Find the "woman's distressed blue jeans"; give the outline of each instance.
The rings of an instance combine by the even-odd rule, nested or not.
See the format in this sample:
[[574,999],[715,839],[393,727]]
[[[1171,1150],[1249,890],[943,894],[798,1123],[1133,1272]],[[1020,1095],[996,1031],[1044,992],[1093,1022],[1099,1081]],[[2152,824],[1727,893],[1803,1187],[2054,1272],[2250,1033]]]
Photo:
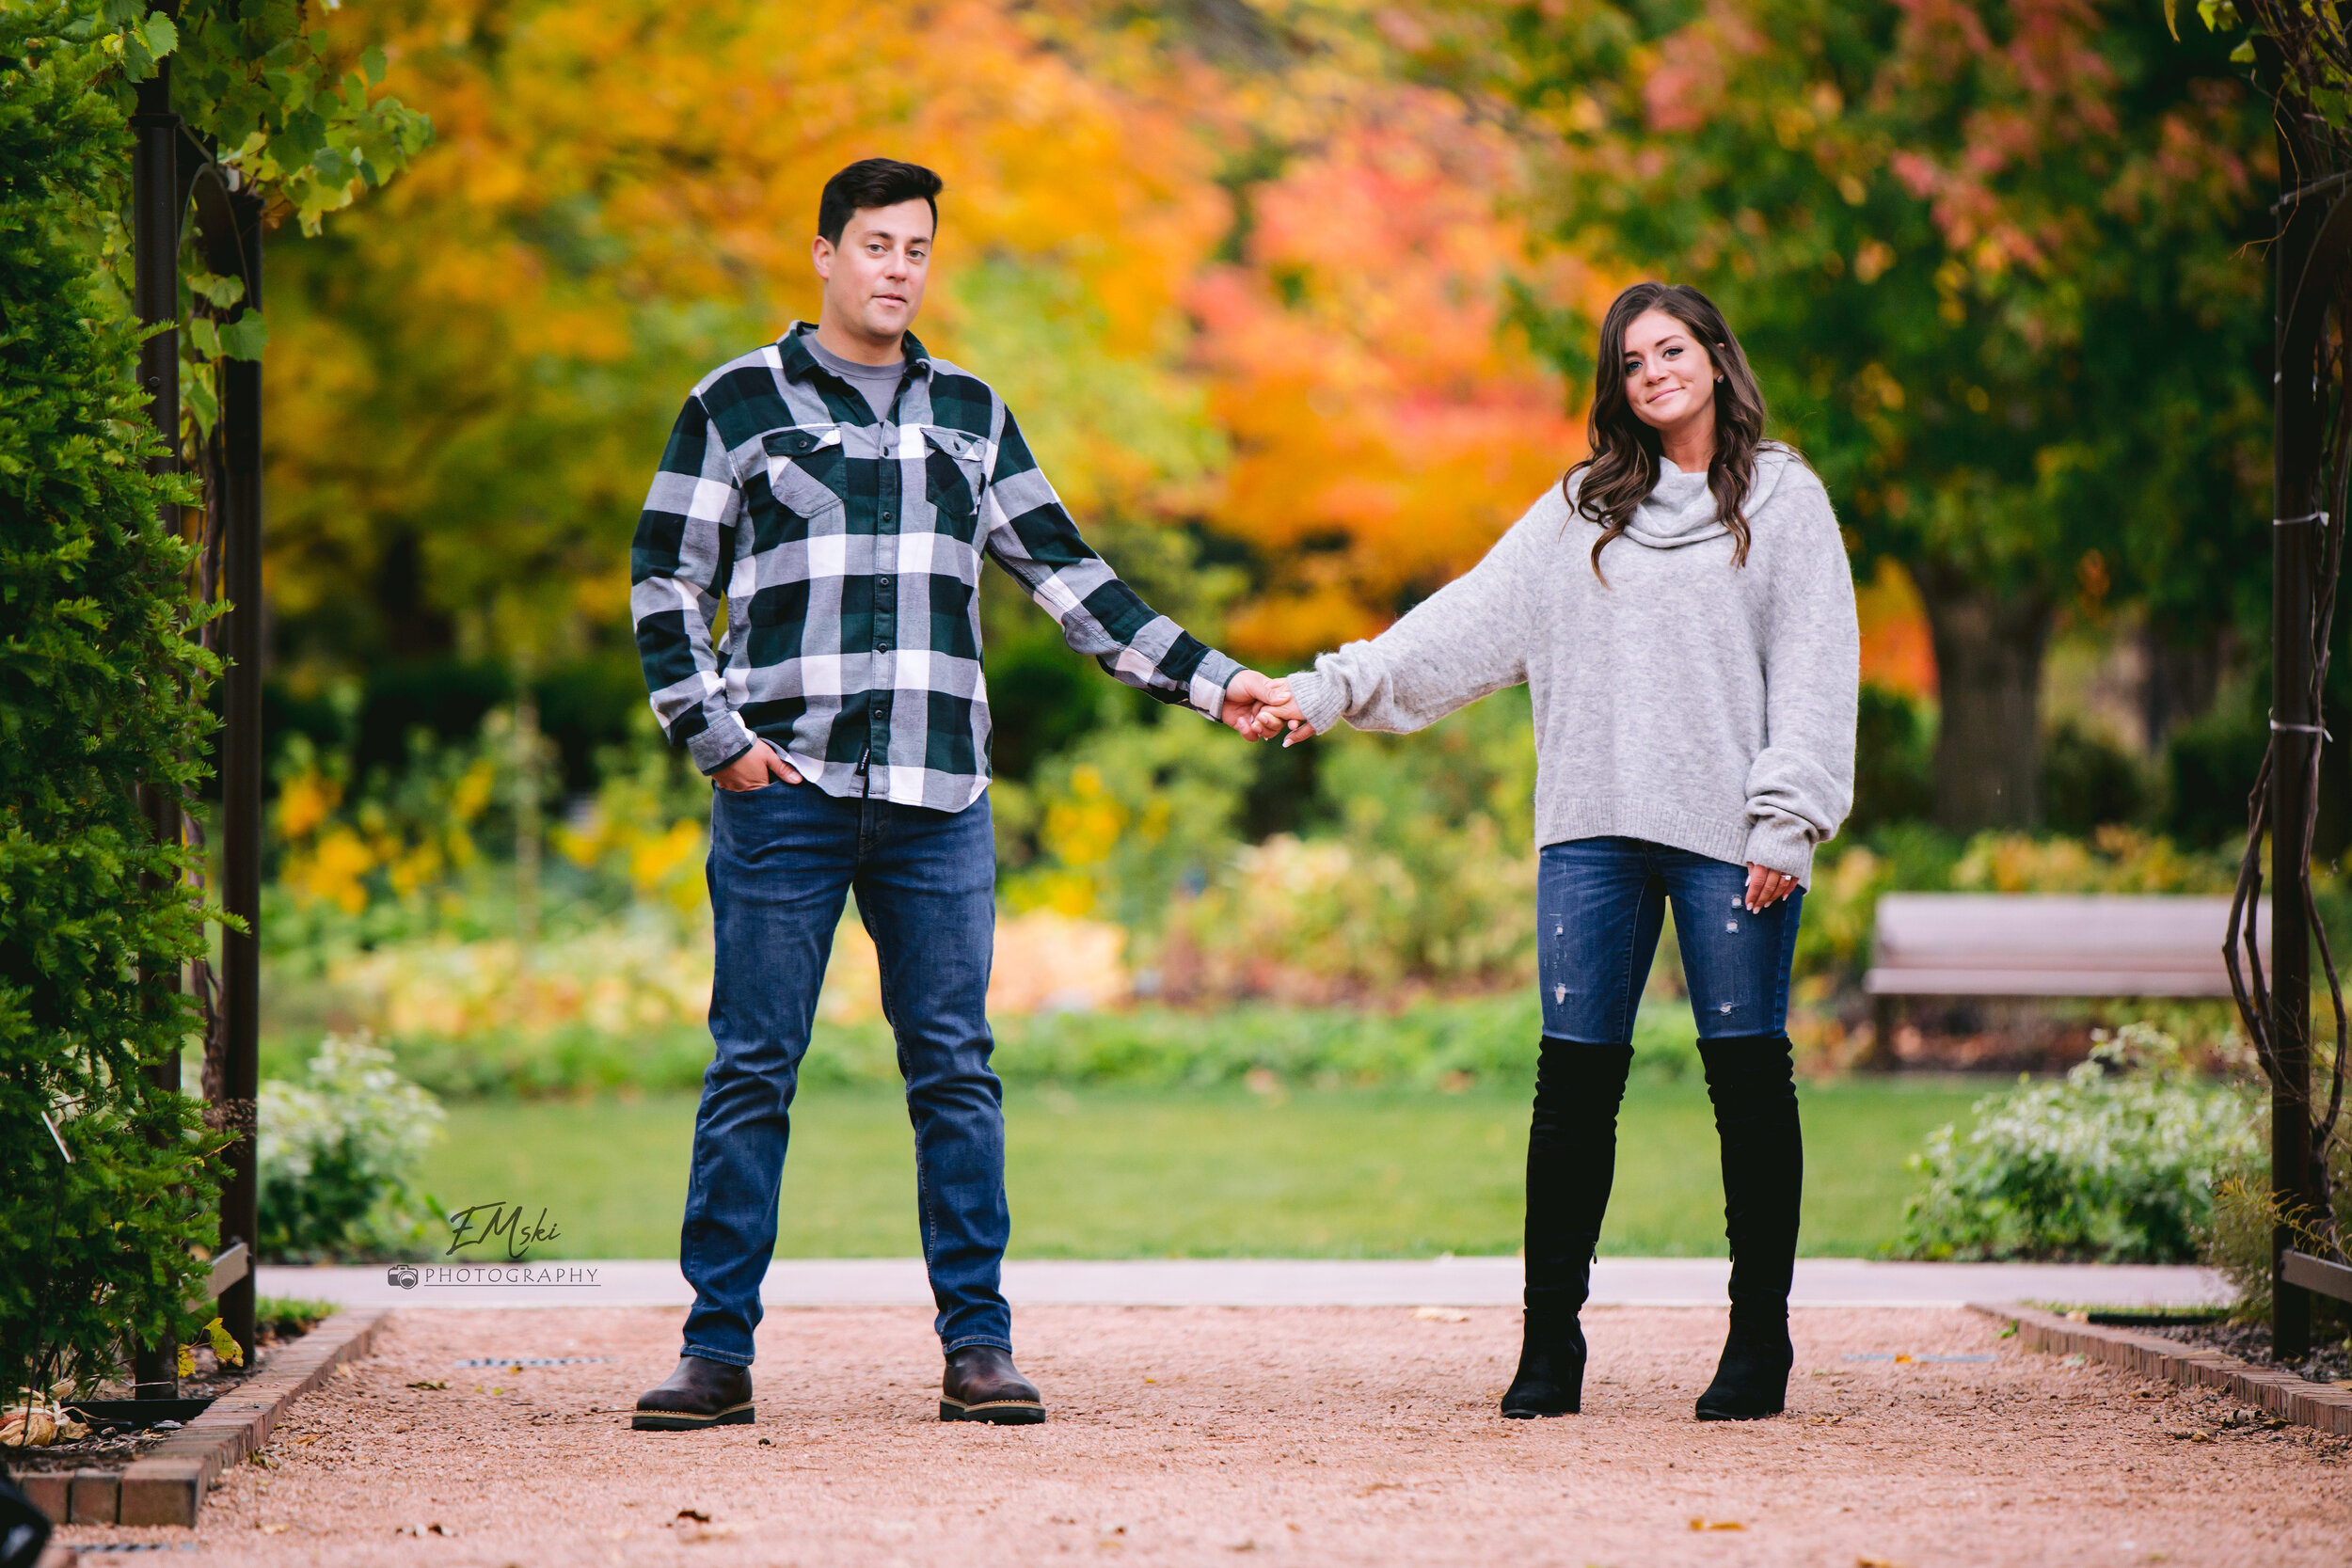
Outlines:
[[1780,1035],[1786,1023],[1791,965],[1804,892],[1798,888],[1758,914],[1744,909],[1747,868],[1637,838],[1599,837],[1550,844],[1541,849],[1538,877],[1538,969],[1545,1035],[1562,1040],[1613,1046],[1629,1044],[1669,900],[1698,1036],[1702,1039]]

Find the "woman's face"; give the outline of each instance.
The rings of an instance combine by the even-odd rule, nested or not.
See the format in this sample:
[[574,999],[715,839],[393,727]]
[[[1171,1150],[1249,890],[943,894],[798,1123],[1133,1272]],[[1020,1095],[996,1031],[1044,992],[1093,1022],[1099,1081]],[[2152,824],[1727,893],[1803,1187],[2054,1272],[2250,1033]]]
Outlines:
[[1622,367],[1626,395],[1636,417],[1668,436],[1712,430],[1716,370],[1708,350],[1680,321],[1661,310],[1651,309],[1637,317],[1626,329]]

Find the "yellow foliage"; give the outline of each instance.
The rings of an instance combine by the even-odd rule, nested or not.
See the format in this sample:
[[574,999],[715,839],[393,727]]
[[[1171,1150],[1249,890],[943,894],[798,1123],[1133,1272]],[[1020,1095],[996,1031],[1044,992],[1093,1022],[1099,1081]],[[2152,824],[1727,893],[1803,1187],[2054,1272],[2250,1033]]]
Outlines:
[[2215,857],[2185,854],[2170,840],[2118,824],[2097,829],[2090,845],[2065,837],[2040,839],[2018,833],[1982,832],[1971,840],[1951,876],[1955,888],[2007,893],[2153,893],[2212,894],[2229,891],[2233,884],[2233,869]]
[[314,768],[308,768],[282,783],[277,806],[277,829],[282,838],[291,841],[306,838],[326,820],[341,801],[342,786]]
[[[1084,763],[1072,770],[1069,794],[1049,803],[1040,835],[1041,846],[1064,864],[1076,872],[1100,865],[1109,859],[1130,816],[1124,804],[1108,792],[1099,768]],[[1067,912],[1084,914],[1088,909],[1072,909]]]
[[305,901],[327,901],[354,916],[365,911],[370,897],[362,879],[379,863],[362,837],[348,827],[339,825],[328,828],[310,849],[288,851],[279,879]]

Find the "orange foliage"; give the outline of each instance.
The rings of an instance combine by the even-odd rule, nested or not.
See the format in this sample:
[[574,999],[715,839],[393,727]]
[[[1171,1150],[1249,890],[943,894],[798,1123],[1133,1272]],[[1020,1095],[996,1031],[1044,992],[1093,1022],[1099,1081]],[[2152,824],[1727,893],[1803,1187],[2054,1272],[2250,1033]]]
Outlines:
[[1932,699],[1938,694],[1935,659],[1924,605],[1909,574],[1892,557],[1881,557],[1874,580],[1858,586],[1856,595],[1862,640],[1861,669],[1864,680],[1915,699]]
[[[1518,151],[1499,131],[1471,122],[1448,96],[1403,87],[1338,126],[1321,150],[1255,193],[1246,265],[1216,268],[1192,293],[1204,329],[1200,357],[1216,380],[1210,405],[1237,450],[1211,513],[1215,526],[1249,539],[1274,562],[1273,586],[1230,620],[1232,643],[1243,657],[1295,657],[1376,631],[1405,606],[1466,569],[1583,450],[1581,425],[1567,416],[1568,390],[1503,324],[1507,280],[1537,273],[1523,228],[1497,212],[1524,179]],[[1597,282],[1572,263],[1550,261],[1547,293],[1589,303]]]
[[[289,616],[326,612],[402,533],[417,538],[429,594],[479,650],[625,633],[627,530],[676,401],[696,373],[817,308],[807,252],[821,182],[847,161],[882,153],[930,164],[947,182],[925,340],[1003,387],[1056,483],[1079,516],[1196,516],[1260,546],[1273,583],[1232,626],[1236,650],[1273,658],[1361,636],[1464,567],[1581,451],[1564,386],[1502,328],[1507,279],[1527,277],[1555,304],[1586,303],[1593,285],[1573,263],[1534,261],[1523,226],[1497,213],[1525,183],[1520,151],[1446,94],[1382,78],[1370,65],[1224,72],[1144,39],[1093,5],[946,0],[915,11],[846,7],[814,28],[798,8],[735,0],[688,8],[638,0],[376,0],[333,13],[342,45],[385,48],[389,90],[432,117],[437,137],[410,171],[340,227],[334,254],[271,304],[272,593]],[[1218,264],[1237,214],[1220,172],[1238,150],[1268,143],[1299,150],[1273,181],[1250,189],[1245,262]]]

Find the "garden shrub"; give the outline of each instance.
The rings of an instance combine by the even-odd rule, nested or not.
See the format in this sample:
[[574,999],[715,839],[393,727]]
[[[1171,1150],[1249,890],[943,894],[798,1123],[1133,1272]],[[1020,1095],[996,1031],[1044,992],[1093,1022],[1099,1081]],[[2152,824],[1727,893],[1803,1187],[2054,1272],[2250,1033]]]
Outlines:
[[1923,1259],[2084,1259],[2108,1261],[2175,1262],[2199,1258],[2213,1225],[2217,1175],[2256,1151],[2257,1125],[2251,1098],[2244,1089],[2199,1077],[2172,1038],[2142,1023],[2100,1037],[2090,1058],[2058,1081],[2029,1082],[1977,1102],[1977,1127],[1963,1138],[1949,1123],[1931,1135],[1926,1151],[1911,1162],[1927,1184],[1908,1204],[1899,1255]]
[[2148,814],[2154,787],[2149,769],[2124,749],[2071,718],[2060,721],[2043,739],[2042,773],[2044,819],[2051,828],[2064,833],[2089,833],[2105,825],[2134,823]]
[[[1152,1005],[1116,1012],[1054,1012],[995,1019],[993,1069],[1008,1084],[1204,1088],[1264,1079],[1304,1086],[1452,1088],[1532,1085],[1541,1014],[1531,990],[1498,996],[1424,1001],[1393,1012],[1350,1007],[1302,1007],[1247,1003],[1210,1015]],[[615,1036],[578,1027],[540,1036],[502,1033],[468,1040],[398,1040],[390,1048],[402,1074],[445,1098],[538,1097],[610,1092],[689,1092],[698,1087],[713,1050],[707,1028],[697,1021]],[[894,1087],[900,1083],[895,1044],[886,1022],[832,1022],[820,1017],[799,1074],[803,1087]],[[1636,1021],[1634,1070],[1650,1080],[1695,1080],[1700,1069],[1689,1008],[1678,1001],[1645,1005]]]
[[261,1255],[275,1261],[401,1255],[420,1249],[437,1205],[417,1194],[412,1184],[418,1163],[439,1132],[443,1112],[431,1095],[392,1070],[390,1053],[363,1036],[327,1036],[302,1083],[264,1080],[260,1095]]
[[1477,703],[1417,736],[1398,737],[1343,730],[1317,740],[1319,813],[1331,828],[1306,837],[1277,833],[1255,847],[1237,847],[1211,877],[1200,897],[1169,911],[1165,994],[1186,1000],[1270,997],[1314,1002],[1409,996],[1417,990],[1486,989],[1525,984],[1534,978],[1535,857],[1533,842],[1534,742],[1527,692],[1515,688]]
[[[2281,1215],[2270,1191],[2269,1101],[2265,1094],[2255,1104],[2253,1146],[2224,1164],[2216,1181],[2213,1218],[2203,1260],[2222,1274],[2233,1288],[2233,1316],[2247,1321],[2266,1321],[2272,1309],[2272,1250],[2274,1228]],[[2352,1237],[2352,1133],[2341,1117],[2328,1143],[2328,1163],[2335,1235],[2325,1236],[2307,1221],[2297,1227],[2300,1249],[2325,1257],[2341,1257],[2344,1240]],[[2352,1317],[2352,1307],[2314,1293],[2312,1299],[2318,1323],[2344,1326]],[[2324,1059],[2314,1067],[2314,1082],[2321,1096],[2328,1092],[2329,1066]]]
[[1845,830],[1857,834],[1928,817],[1932,808],[1933,756],[1935,718],[1931,705],[1875,683],[1865,682],[1859,691],[1853,807]]
[[101,291],[74,215],[114,201],[130,138],[102,77],[109,62],[95,16],[78,6],[0,6],[0,1376],[8,1386],[105,1370],[122,1351],[195,1326],[183,1306],[206,1270],[197,1254],[217,1239],[209,1134],[192,1101],[153,1085],[149,1070],[174,1060],[197,1021],[176,983],[183,964],[204,952],[200,911],[185,882],[193,857],[154,838],[135,803],[141,784],[182,799],[196,787],[210,722],[203,701],[215,667],[190,638],[189,551],[157,514],[186,486],[148,476],[142,463],[157,449],[133,373],[138,333]]

